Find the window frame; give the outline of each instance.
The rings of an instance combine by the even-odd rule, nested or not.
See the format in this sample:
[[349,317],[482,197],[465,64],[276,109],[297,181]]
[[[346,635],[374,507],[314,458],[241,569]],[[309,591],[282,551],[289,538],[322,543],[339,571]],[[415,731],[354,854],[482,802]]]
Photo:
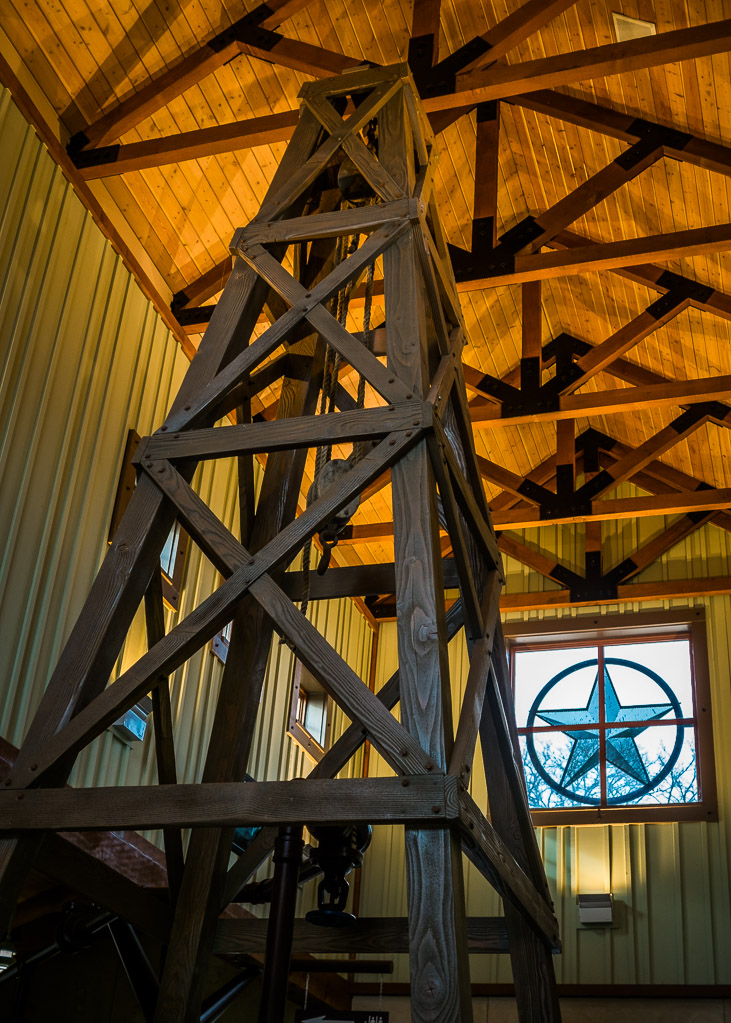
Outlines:
[[218,659],[222,664],[226,663],[230,642],[233,621],[230,621],[214,636],[211,642],[211,651]]
[[576,617],[506,624],[504,630],[510,670],[511,690],[514,695],[515,652],[551,648],[563,649],[594,643],[607,646],[677,637],[689,639],[694,706],[698,802],[680,804],[597,807],[564,807],[529,810],[535,826],[574,824],[640,823],[690,821],[718,821],[718,814],[705,608],[692,607],[667,611]]
[[[140,435],[131,426],[128,430],[107,539],[108,544],[111,544],[136,486],[137,474],[132,459],[141,440]],[[163,599],[166,606],[173,611],[178,611],[183,582],[186,556],[190,538],[182,525],[178,523],[178,539],[172,576],[168,575],[160,565]]]
[[[290,737],[303,751],[306,755],[316,763],[320,761],[331,744],[332,721],[334,705],[333,700],[300,661],[296,658],[293,675],[287,732]],[[321,745],[312,734],[308,732],[298,718],[298,713],[301,691],[308,692],[307,684],[310,678],[314,683],[318,692],[322,691],[325,695],[325,714],[324,741]]]

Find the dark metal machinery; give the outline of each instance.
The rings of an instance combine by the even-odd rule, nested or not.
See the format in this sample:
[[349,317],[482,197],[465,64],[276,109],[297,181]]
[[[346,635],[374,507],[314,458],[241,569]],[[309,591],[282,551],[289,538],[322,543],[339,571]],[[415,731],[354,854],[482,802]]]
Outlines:
[[[435,161],[432,135],[406,65],[360,70],[303,86],[301,118],[256,219],[233,237],[234,269],[165,424],[138,447],[138,485],[0,798],[0,921],[7,925],[21,882],[46,829],[164,828],[170,880],[170,928],[154,1023],[198,1023],[205,966],[212,951],[251,946],[256,921],[219,921],[220,914],[275,848],[271,933],[289,953],[301,829],[347,828],[354,824],[405,826],[412,1018],[418,1023],[472,1020],[468,951],[471,931],[463,902],[462,857],[466,854],[502,895],[520,1019],[548,1023],[560,1019],[550,954],[558,947],[558,931],[527,807],[512,715],[499,609],[502,569],[474,451],[461,362],[462,316],[432,190]],[[390,469],[395,563],[381,567],[385,578],[396,579],[399,671],[377,695],[371,692],[293,603],[304,595],[301,576],[283,586],[284,570],[319,531]],[[282,635],[352,723],[306,780],[244,783],[264,671],[274,631]],[[201,784],[175,784],[167,677],[232,618],[231,640]],[[160,786],[152,789],[76,790],[63,787],[77,753],[122,712],[153,690]],[[220,588],[166,635],[154,583],[160,551],[176,517],[225,578]],[[386,363],[333,313],[333,302],[346,286],[355,290],[374,265],[385,308]],[[238,536],[232,535],[190,485],[198,461],[231,456],[238,458],[241,502]],[[296,514],[308,448],[359,445],[344,471]],[[150,651],[111,684],[107,683],[125,633],[142,599],[147,604]],[[338,360],[364,378],[371,398],[363,408],[344,386],[334,387],[334,414],[315,415],[324,375]],[[464,702],[453,724],[446,641],[463,626],[470,657]],[[393,778],[339,779],[335,777],[367,737],[394,772]],[[269,1020],[281,1020],[285,954],[274,954],[267,939]],[[459,579],[460,601],[446,616],[438,502],[453,552],[447,569]],[[282,378],[276,420],[252,423],[251,402],[258,389]],[[479,733],[489,801],[489,820],[468,791]],[[328,596],[359,595],[358,571],[330,567],[325,578]],[[234,866],[229,866],[233,830],[243,825],[262,828]],[[254,454],[268,453],[257,503],[254,499]],[[343,953],[359,947],[347,937],[361,928],[337,928]],[[253,330],[265,306],[272,325],[253,340]],[[193,828],[184,864],[179,833]],[[343,258],[341,237],[360,240]],[[238,425],[213,426],[231,412]],[[339,180],[359,202],[345,201]],[[400,700],[400,721],[389,712]]]

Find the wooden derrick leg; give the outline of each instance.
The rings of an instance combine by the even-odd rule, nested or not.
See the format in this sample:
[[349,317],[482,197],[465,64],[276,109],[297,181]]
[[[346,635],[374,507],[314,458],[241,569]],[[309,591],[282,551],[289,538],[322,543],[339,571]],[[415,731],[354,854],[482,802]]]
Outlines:
[[[492,824],[515,858],[542,893],[551,901],[535,836],[530,820],[520,766],[520,753],[511,716],[501,716],[498,699],[506,708],[511,697],[501,628],[499,627],[493,663],[498,686],[485,701],[480,727],[480,736]],[[504,904],[516,998],[520,1023],[560,1023],[561,1013],[557,995],[551,949],[512,904],[505,900]]]
[[[211,951],[216,923],[223,903],[227,868],[233,839],[232,829],[200,829],[192,833],[154,1023],[192,1023],[199,1020],[205,970]],[[241,781],[247,767],[273,631],[271,621],[253,597],[245,597],[235,618],[202,781]],[[294,518],[307,451],[303,449],[269,454],[251,539],[251,550],[258,550]],[[320,374],[314,358],[315,342],[311,337],[296,348],[295,354],[310,358],[315,371],[309,380],[284,379],[277,418],[314,414]]]
[[[159,784],[175,784],[177,780],[172,715],[168,678],[162,678],[152,694],[155,748]],[[145,614],[148,645],[150,648],[164,636],[165,630],[161,572],[154,571],[145,596]],[[170,902],[174,905],[182,878],[184,858],[181,829],[169,828],[163,831],[166,864]]]
[[[166,508],[157,488],[149,480],[141,480],[87,599],[84,610],[73,630],[19,753],[7,784],[25,785],[32,779],[38,754],[60,726],[104,688],[132,619],[143,597],[166,537],[174,520],[174,512]],[[20,889],[43,839],[43,835],[2,838],[0,842],[0,932],[7,933]],[[72,764],[60,764],[52,781],[62,786],[67,778]]]
[[[33,782],[33,766],[46,742],[76,713],[104,689],[135,612],[141,602],[174,518],[157,488],[144,476],[139,482],[119,530],[101,568],[55,670],[16,761],[9,784],[24,786]],[[180,387],[170,414],[181,416],[192,397],[217,374],[230,357],[245,347],[262,309],[269,286],[238,258],[227,287],[221,297],[199,350]],[[42,841],[42,835],[0,840],[0,931],[7,932],[22,883]],[[322,130],[313,115],[304,113],[269,189],[279,191],[312,150]],[[61,764],[49,783],[61,785],[66,781],[73,761]]]
[[[446,639],[434,479],[425,442],[392,467],[392,481],[398,622],[398,644],[402,722],[432,756],[436,769],[445,770],[452,739]],[[466,937],[461,849],[449,831],[405,828],[412,1020],[416,1023],[455,1023],[473,1020]],[[413,234],[408,234],[384,252],[388,364],[418,395],[426,395],[428,384],[424,298]],[[379,158],[403,188],[413,188],[413,164],[407,165],[411,143],[404,114],[403,93],[399,93],[385,108],[380,128]]]

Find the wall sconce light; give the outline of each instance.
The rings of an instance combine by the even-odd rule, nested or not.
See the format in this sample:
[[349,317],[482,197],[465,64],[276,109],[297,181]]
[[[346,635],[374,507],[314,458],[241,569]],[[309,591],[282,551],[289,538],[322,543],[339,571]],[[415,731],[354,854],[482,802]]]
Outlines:
[[613,897],[611,893],[603,894],[578,894],[579,920],[580,925],[599,926],[607,926],[613,924]]

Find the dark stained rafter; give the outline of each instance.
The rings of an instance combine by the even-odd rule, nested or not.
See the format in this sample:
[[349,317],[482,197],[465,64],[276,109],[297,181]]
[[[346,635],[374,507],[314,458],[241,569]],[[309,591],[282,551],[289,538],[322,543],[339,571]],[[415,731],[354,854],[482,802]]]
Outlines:
[[445,90],[443,95],[435,98],[425,97],[426,110],[442,109],[456,103],[468,104],[503,98],[521,92],[567,85],[593,78],[639,70],[673,62],[687,60],[726,51],[731,44],[731,18],[698,26],[660,33],[656,35],[594,47],[582,51],[526,61],[510,65],[496,65],[486,70],[466,71],[457,74],[454,93]]
[[70,144],[72,153],[90,146],[103,146],[118,139],[146,118],[240,53],[244,53],[318,76],[338,74],[350,67],[359,66],[362,61],[287,38],[273,30],[309,1],[277,3],[263,3],[192,52],[164,73],[153,78],[137,92],[111,109],[98,120],[73,137]]

